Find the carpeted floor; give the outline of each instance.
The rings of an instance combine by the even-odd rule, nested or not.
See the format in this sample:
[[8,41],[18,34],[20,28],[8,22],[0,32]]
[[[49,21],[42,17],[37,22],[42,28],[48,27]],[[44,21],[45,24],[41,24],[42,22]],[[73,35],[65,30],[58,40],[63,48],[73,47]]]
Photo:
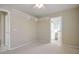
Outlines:
[[0,54],[78,54],[79,53],[79,49],[77,48],[69,47],[65,46],[61,46],[61,47],[53,44],[51,43],[47,44],[33,44],[29,46],[25,46],[12,50],[6,51]]

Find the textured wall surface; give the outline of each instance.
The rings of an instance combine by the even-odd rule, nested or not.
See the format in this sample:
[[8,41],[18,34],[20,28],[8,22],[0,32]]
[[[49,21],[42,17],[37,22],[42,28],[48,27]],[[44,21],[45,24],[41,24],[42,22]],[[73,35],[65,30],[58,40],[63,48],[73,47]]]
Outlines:
[[36,23],[34,19],[36,18],[33,17],[28,15],[21,12],[17,10],[12,10],[11,13],[11,47],[16,47],[23,44],[27,44],[30,43],[30,42],[35,40],[36,38]]
[[[50,36],[50,30],[49,32],[50,27],[49,24],[49,20],[54,17],[56,17],[60,16],[64,19],[62,19],[63,23],[62,27],[63,26],[62,30],[63,28],[62,33],[62,37],[63,43],[73,45],[79,46],[79,8],[74,8],[76,9],[64,10],[65,11],[55,13],[50,15],[50,17],[48,16],[49,17],[44,17],[40,19],[39,18],[38,25],[38,29],[39,27],[38,31],[39,33],[38,34],[38,38],[43,41],[45,41],[45,42],[50,40],[49,36],[50,38],[49,34]],[[48,21],[46,21],[47,19]]]

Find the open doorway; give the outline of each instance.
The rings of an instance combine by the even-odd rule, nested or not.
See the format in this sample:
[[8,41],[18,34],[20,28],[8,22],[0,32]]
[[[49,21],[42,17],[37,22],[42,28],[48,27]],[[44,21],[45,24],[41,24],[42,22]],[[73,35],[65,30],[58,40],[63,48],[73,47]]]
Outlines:
[[63,45],[62,44],[62,17],[53,17],[55,18],[51,18],[50,24],[51,34],[51,41],[50,42],[55,44],[59,46]]

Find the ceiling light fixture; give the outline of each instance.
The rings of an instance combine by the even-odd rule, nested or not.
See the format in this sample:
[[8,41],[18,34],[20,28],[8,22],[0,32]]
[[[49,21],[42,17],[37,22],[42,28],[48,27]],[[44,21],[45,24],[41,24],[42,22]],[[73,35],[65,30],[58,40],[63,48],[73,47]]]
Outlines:
[[43,8],[44,6],[44,4],[35,4],[34,8]]

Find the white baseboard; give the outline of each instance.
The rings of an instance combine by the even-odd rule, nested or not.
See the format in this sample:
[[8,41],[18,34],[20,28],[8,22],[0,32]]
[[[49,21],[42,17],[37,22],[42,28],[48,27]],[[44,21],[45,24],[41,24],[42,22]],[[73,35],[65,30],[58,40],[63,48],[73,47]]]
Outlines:
[[35,40],[33,40],[29,41],[27,44],[27,42],[21,45],[11,48],[7,49],[9,50],[13,50],[21,47],[27,45],[29,45],[35,42]]

